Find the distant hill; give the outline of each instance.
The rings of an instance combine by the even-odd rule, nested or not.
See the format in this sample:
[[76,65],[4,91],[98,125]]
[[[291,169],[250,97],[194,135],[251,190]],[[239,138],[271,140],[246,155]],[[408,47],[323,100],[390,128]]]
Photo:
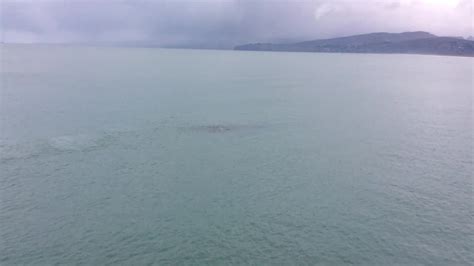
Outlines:
[[329,39],[325,39],[283,44],[265,43],[258,43],[236,46],[234,50],[269,51],[318,52],[341,53],[390,53],[423,54],[445,55],[466,56],[474,56],[474,41],[462,39],[454,37],[439,37],[427,32],[417,31],[419,32],[387,33],[383,32],[357,35]]

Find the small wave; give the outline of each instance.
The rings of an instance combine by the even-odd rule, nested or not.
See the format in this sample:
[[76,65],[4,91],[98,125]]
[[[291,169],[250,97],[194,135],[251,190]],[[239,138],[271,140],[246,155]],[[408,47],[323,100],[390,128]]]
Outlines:
[[101,138],[89,135],[71,135],[67,136],[62,136],[56,137],[49,139],[48,144],[53,148],[60,151],[79,151],[89,149],[93,149],[99,147],[101,144]]
[[103,134],[89,134],[67,135],[59,136],[46,139],[41,139],[34,141],[14,143],[1,143],[0,148],[0,162],[3,163],[14,160],[22,160],[48,155],[52,155],[64,152],[85,152],[105,148],[113,141],[113,135],[105,133]]
[[27,159],[39,156],[40,150],[40,144],[32,142],[26,142],[24,143],[15,143],[11,144],[3,143],[0,146],[0,161],[1,163],[19,159]]

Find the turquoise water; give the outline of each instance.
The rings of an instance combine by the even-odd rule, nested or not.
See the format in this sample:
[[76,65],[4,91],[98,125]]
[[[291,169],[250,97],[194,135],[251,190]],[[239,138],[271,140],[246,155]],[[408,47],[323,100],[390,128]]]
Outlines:
[[0,265],[102,264],[213,265],[241,264],[264,265],[282,264],[321,265],[361,264],[366,265],[408,264],[445,265],[468,265],[474,261],[473,158],[473,58],[406,55],[323,54],[154,49],[10,45],[1,47],[0,164]]

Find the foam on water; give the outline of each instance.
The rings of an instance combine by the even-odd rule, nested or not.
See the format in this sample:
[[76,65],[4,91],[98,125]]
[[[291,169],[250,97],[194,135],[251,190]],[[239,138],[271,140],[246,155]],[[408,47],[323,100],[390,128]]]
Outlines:
[[100,147],[106,144],[105,140],[107,140],[105,136],[100,137],[91,135],[72,135],[68,136],[62,136],[51,138],[48,142],[51,147],[60,151],[82,151],[90,149],[95,149]]

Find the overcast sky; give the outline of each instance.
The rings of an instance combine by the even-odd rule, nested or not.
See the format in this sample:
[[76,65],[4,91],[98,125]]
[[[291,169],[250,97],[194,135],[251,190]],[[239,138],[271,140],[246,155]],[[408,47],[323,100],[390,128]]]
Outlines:
[[250,42],[305,40],[380,31],[396,32],[422,30],[431,32],[438,35],[463,36],[473,35],[472,30],[473,25],[472,0],[293,0],[177,0],[0,0],[1,16],[0,28],[4,42],[88,42],[92,43],[105,42],[128,42],[151,43],[164,46],[226,46]]

